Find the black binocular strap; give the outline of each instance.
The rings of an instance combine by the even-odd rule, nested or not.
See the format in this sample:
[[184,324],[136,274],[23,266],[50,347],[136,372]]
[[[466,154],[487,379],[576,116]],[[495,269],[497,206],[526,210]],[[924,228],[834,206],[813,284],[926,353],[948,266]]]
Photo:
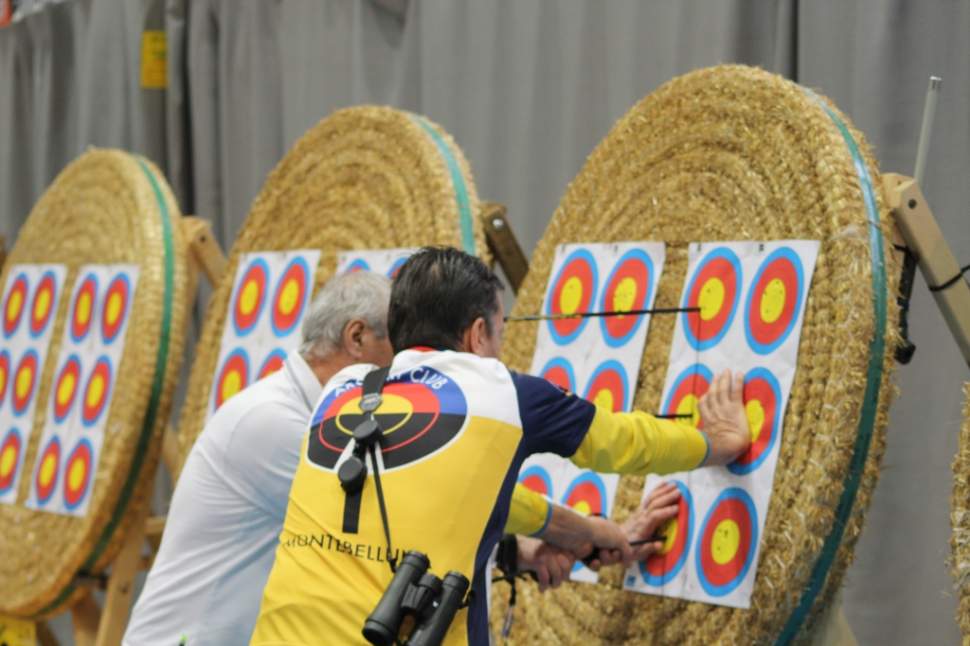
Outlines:
[[[362,496],[362,487],[355,492],[346,494],[343,517],[343,534],[356,534],[359,530],[360,511]],[[362,394],[361,398],[362,404],[366,397],[381,394],[391,366],[371,370],[364,378],[362,385]],[[372,451],[371,455],[376,470],[376,451]],[[361,458],[366,466],[366,452],[362,452]],[[372,411],[366,414],[372,416]]]

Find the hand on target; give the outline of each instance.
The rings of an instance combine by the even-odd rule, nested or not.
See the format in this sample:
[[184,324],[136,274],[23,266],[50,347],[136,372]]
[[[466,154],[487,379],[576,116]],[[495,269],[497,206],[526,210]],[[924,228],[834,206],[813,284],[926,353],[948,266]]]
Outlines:
[[[651,491],[638,508],[621,526],[633,548],[634,561],[641,561],[652,555],[660,552],[664,545],[664,528],[669,521],[678,515],[679,507],[680,493],[673,483],[663,483]],[[656,536],[657,540],[648,540]]]
[[732,462],[749,448],[751,443],[750,429],[742,397],[743,385],[743,375],[739,373],[732,374],[731,370],[725,370],[716,377],[707,393],[699,401],[699,410],[704,432],[708,438],[710,449],[705,465],[724,465]]

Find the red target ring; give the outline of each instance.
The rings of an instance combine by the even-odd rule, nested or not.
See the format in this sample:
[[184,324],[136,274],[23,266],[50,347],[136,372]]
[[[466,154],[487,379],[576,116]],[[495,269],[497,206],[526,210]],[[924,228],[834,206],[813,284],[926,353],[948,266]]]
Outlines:
[[261,379],[274,373],[283,368],[286,357],[286,352],[278,347],[270,352],[263,362],[260,368],[257,376],[257,380]]
[[662,414],[689,422],[697,428],[703,428],[703,422],[700,417],[698,405],[701,398],[709,389],[713,378],[712,371],[702,364],[693,364],[684,370],[675,378],[662,407]]
[[63,489],[64,503],[68,510],[73,510],[80,506],[87,496],[90,487],[94,458],[92,445],[87,438],[82,438],[72,451],[66,462],[64,473],[64,484]]
[[57,286],[54,272],[48,271],[43,274],[33,295],[31,306],[30,324],[29,328],[31,336],[36,338],[43,334],[53,317],[55,307]]
[[309,286],[310,276],[310,269],[303,257],[294,257],[286,267],[274,291],[271,323],[274,334],[279,337],[290,334],[302,318]]
[[262,258],[254,258],[245,269],[239,282],[233,300],[231,320],[235,331],[238,336],[244,336],[251,332],[255,327],[266,300],[267,285],[269,278],[269,269],[267,264]]
[[38,503],[42,505],[48,502],[57,485],[58,477],[60,471],[61,449],[60,439],[56,436],[52,436],[41,453],[35,475],[35,495]]
[[76,293],[71,311],[70,326],[71,339],[76,343],[82,342],[90,330],[97,301],[98,283],[97,278],[94,274],[90,274],[85,277]]
[[96,362],[88,378],[85,386],[81,412],[82,424],[87,427],[95,426],[107,407],[112,386],[112,366],[109,358],[103,355]]
[[732,473],[742,475],[754,471],[768,458],[777,443],[781,428],[782,407],[781,390],[779,382],[769,370],[761,367],[752,370],[745,376],[743,388],[743,398],[753,440],[748,450],[727,467]]
[[28,350],[21,359],[14,374],[12,401],[15,415],[20,416],[26,411],[33,397],[37,380],[39,368],[38,354],[32,350]]
[[[601,300],[600,310],[606,312],[618,312],[644,309],[651,297],[651,283],[653,272],[653,264],[648,254],[640,249],[632,249],[621,257],[607,279]],[[644,321],[644,315],[618,315],[602,317],[600,321],[605,342],[612,347],[619,347],[629,342]]]
[[663,549],[658,553],[652,555],[638,565],[645,584],[661,586],[672,580],[681,570],[686,562],[694,528],[693,500],[689,489],[681,481],[673,481],[680,494],[677,515],[665,524],[661,531],[665,537]]
[[606,360],[595,369],[585,390],[583,397],[598,406],[614,412],[621,412],[629,410],[629,390],[628,379],[624,368],[621,363],[615,360]]
[[114,277],[110,282],[106,290],[102,310],[102,321],[101,326],[104,343],[109,344],[115,340],[124,324],[130,304],[131,292],[131,284],[127,275],[122,273]]
[[14,280],[12,285],[5,298],[3,310],[3,329],[5,336],[10,337],[15,333],[20,324],[27,299],[28,285],[26,273],[20,273]]
[[[595,300],[598,279],[596,261],[587,249],[578,249],[569,254],[553,280],[547,301],[546,314],[552,316],[589,313]],[[548,321],[550,334],[557,344],[564,345],[574,340],[582,331],[588,321],[586,317],[552,319]]]
[[758,541],[757,511],[748,493],[739,487],[733,487],[725,490],[717,497],[708,512],[700,529],[699,543],[696,550],[696,563],[698,578],[705,591],[712,596],[724,596],[739,586],[752,566]]
[[81,365],[77,354],[71,354],[63,365],[57,375],[52,396],[54,418],[57,423],[62,423],[69,413],[74,403],[81,381]]
[[243,348],[238,348],[229,353],[220,369],[216,380],[214,396],[215,408],[216,410],[248,385],[250,380],[250,370],[248,354]]
[[553,488],[551,476],[546,469],[538,465],[533,465],[521,470],[519,477],[519,482],[529,489],[535,492],[548,497],[552,497]]
[[574,371],[570,362],[564,358],[556,357],[547,362],[540,372],[540,376],[544,378],[565,391],[572,392],[576,392],[576,381]]
[[699,311],[683,312],[682,317],[683,327],[687,340],[694,349],[700,351],[708,349],[719,343],[730,327],[737,309],[741,289],[742,271],[740,262],[736,254],[726,247],[719,247],[708,253],[698,264],[688,284],[683,304],[684,308],[699,308]]
[[5,350],[0,350],[0,408],[1,410],[6,400],[7,388],[10,376],[10,354]]
[[804,273],[800,258],[791,248],[783,247],[771,253],[759,267],[748,295],[745,310],[745,334],[750,347],[758,354],[767,354],[778,348],[788,337],[794,328],[801,309],[804,280]]
[[12,488],[20,461],[20,457],[23,447],[23,442],[19,431],[15,428],[10,428],[0,444],[0,495],[7,493]]

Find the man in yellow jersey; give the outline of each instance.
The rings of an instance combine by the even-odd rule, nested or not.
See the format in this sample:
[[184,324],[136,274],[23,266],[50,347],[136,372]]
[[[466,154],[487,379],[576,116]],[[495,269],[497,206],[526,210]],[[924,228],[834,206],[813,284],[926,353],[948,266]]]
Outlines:
[[[526,457],[539,452],[554,452],[587,469],[628,474],[669,473],[730,462],[749,447],[750,436],[741,396],[741,375],[720,374],[701,403],[704,431],[639,412],[613,413],[561,390],[543,379],[510,371],[498,360],[503,332],[502,284],[480,260],[454,249],[426,248],[412,256],[402,267],[393,287],[387,327],[395,355],[373,417],[381,433],[380,446],[371,456],[362,489],[353,496],[342,487],[338,472],[359,454],[353,434],[367,417],[361,410],[364,378],[374,374],[374,366],[358,365],[344,369],[328,382],[313,414],[291,491],[280,546],[265,590],[252,644],[363,644],[362,626],[393,579],[387,558],[413,551],[425,554],[435,575],[456,572],[472,581],[468,607],[458,611],[443,642],[447,644],[487,644],[488,559],[502,534],[519,468]],[[390,539],[382,522],[375,471],[379,474]],[[598,545],[632,554],[623,538]]]

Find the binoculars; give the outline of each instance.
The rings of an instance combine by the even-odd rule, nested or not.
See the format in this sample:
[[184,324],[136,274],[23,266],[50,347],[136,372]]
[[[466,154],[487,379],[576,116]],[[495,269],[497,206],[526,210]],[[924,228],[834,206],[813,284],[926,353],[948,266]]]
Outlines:
[[470,581],[459,572],[451,571],[442,579],[429,572],[430,560],[425,554],[415,551],[407,551],[404,556],[384,594],[364,623],[363,636],[372,644],[379,646],[389,646],[397,643],[403,620],[409,616],[414,618],[414,627],[404,644],[411,646],[436,646],[442,642],[457,612],[462,606]]

